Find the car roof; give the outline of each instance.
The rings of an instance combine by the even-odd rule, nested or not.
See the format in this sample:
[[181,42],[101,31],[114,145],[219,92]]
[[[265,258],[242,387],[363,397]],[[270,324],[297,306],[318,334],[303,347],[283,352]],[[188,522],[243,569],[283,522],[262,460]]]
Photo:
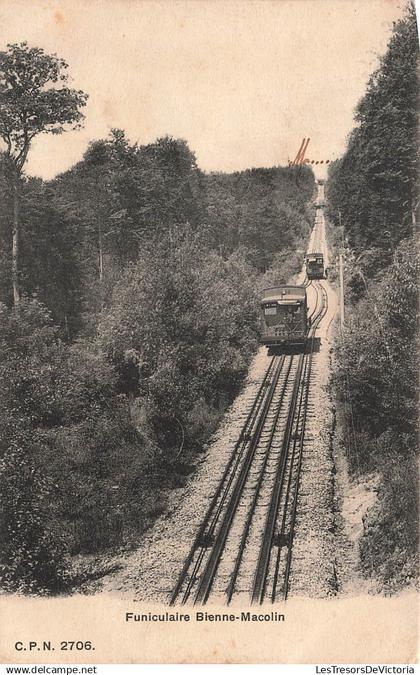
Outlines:
[[306,296],[306,288],[302,286],[293,286],[290,285],[286,286],[280,286],[263,289],[261,301],[264,302],[276,300],[285,302],[298,301],[304,300]]

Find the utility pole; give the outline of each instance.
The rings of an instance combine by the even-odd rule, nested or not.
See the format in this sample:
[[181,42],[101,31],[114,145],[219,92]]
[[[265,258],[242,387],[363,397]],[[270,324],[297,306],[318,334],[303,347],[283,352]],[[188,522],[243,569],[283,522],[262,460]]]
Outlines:
[[103,257],[102,231],[101,220],[100,221],[101,216],[101,214],[98,223],[98,238],[99,260],[99,280],[102,285],[104,272]]
[[340,318],[341,330],[343,330],[344,324],[344,279],[343,260],[344,238],[344,231],[342,228],[341,212],[339,209],[338,213],[339,217],[339,224],[341,232],[341,243],[339,255],[339,267],[340,305]]
[[341,328],[343,331],[344,323],[344,284],[343,261],[343,257],[342,250],[340,250],[339,259],[339,267],[340,289],[340,318]]

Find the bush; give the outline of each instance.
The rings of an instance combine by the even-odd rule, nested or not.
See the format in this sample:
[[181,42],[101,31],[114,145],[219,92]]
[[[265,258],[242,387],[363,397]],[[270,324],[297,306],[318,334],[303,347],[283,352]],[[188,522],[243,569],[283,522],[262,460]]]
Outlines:
[[[238,391],[257,341],[258,315],[254,275],[241,256],[232,256],[226,261],[215,253],[209,254],[189,228],[180,228],[168,239],[155,243],[126,275],[115,291],[113,307],[104,314],[99,330],[99,341],[110,362],[117,369],[121,390],[139,396],[148,401],[149,410],[148,419],[156,435],[157,443],[171,457],[177,452],[181,427],[185,435],[185,449],[198,448],[214,427],[214,420]],[[204,402],[208,424],[197,424],[196,415],[192,413],[200,399]]]
[[66,548],[60,529],[54,505],[56,501],[56,490],[54,484],[43,474],[33,461],[29,439],[22,438],[12,443],[0,461],[0,529],[2,544],[0,555],[0,579],[4,588],[9,591],[26,591],[42,593],[63,591],[69,586],[70,578],[68,574],[65,556]]
[[381,476],[377,504],[368,513],[364,523],[364,535],[361,541],[361,555],[366,570],[379,572],[386,588],[396,591],[400,586],[415,580],[418,573],[418,548],[419,544],[418,527],[418,499],[417,458],[408,438],[399,436],[387,431],[374,442],[374,453]]

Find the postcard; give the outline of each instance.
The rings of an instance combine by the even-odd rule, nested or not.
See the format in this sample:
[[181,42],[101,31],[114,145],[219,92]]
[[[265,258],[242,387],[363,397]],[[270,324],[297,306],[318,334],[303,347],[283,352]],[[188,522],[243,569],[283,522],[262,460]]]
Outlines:
[[387,0],[2,0],[0,13],[0,658],[3,664],[87,664],[131,664],[160,663],[389,664],[414,673],[418,636],[418,142],[418,37],[415,4]]

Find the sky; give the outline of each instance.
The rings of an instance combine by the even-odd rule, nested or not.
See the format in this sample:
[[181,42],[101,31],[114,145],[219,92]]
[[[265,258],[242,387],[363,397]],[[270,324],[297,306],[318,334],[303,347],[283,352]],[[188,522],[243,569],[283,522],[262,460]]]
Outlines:
[[305,157],[315,160],[336,159],[344,152],[347,134],[352,130],[354,108],[364,93],[369,76],[378,66],[380,55],[385,52],[393,22],[403,14],[404,0],[101,0],[0,0],[0,51],[9,43],[25,41],[64,58],[68,63],[73,86],[89,94],[84,129],[57,136],[40,135],[33,143],[26,170],[28,174],[50,179],[80,160],[90,141],[106,137],[112,127],[123,128],[131,142],[145,144],[167,134],[186,140],[196,155],[199,167],[206,171],[229,171],[286,164],[295,157],[303,138],[311,138]]

